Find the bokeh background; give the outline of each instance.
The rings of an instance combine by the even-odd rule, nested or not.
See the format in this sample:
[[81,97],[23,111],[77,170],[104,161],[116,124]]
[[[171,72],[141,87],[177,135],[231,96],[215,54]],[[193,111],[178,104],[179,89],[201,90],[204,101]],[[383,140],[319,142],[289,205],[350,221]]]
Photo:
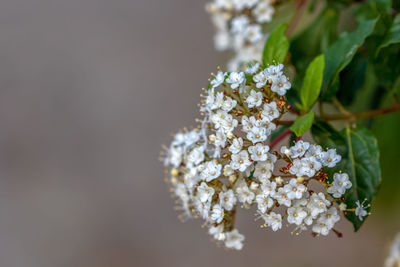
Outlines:
[[[227,57],[214,51],[212,42],[213,28],[204,9],[205,0],[1,0],[0,8],[0,267],[71,267],[180,266],[381,266],[390,240],[400,226],[398,192],[387,181],[400,179],[398,172],[390,173],[390,166],[399,166],[398,153],[399,149],[388,140],[380,141],[393,156],[384,161],[389,167],[385,174],[382,192],[390,198],[379,197],[372,215],[358,234],[353,234],[351,224],[343,220],[338,228],[345,234],[342,240],[333,235],[326,238],[313,238],[309,233],[291,237],[289,229],[274,233],[259,228],[259,223],[253,221],[253,211],[240,211],[237,225],[246,236],[245,248],[239,252],[226,251],[212,243],[200,221],[179,222],[169,193],[163,181],[163,168],[158,159],[162,144],[167,144],[171,141],[170,133],[184,126],[194,125],[200,90],[206,83],[209,73],[225,62]],[[386,132],[394,133],[389,127]]]

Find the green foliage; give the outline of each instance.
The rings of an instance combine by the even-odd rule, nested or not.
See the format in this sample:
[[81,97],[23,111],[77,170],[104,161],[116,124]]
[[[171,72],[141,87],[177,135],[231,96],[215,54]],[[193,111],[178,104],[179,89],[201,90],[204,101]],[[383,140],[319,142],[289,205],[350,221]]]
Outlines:
[[304,115],[296,117],[294,124],[289,129],[299,137],[303,135],[310,129],[314,120],[315,114],[316,113],[312,111]]
[[[364,127],[351,128],[348,126],[339,132],[326,122],[317,122],[312,129],[312,134],[315,141],[323,147],[335,148],[342,157],[340,163],[333,168],[328,170],[328,174],[331,180],[334,173],[342,171],[348,174],[353,185],[351,189],[344,194],[346,204],[348,208],[356,208],[356,201],[368,203],[371,203],[377,194],[381,181],[381,173],[379,161],[379,151],[377,141],[372,132]],[[353,212],[349,212],[345,217],[353,223],[354,229],[357,232],[366,218],[361,221]]]
[[329,100],[335,95],[338,90],[339,83],[338,82],[339,77],[339,73],[350,63],[356,53],[358,49],[364,42],[367,37],[371,34],[374,29],[377,19],[367,20],[368,21],[361,22],[357,30],[349,34],[344,33],[340,37],[333,45],[329,47],[325,54],[325,67],[323,83],[322,88],[323,100]]
[[398,14],[393,21],[392,25],[387,33],[384,38],[384,40],[377,50],[376,54],[379,54],[380,50],[385,47],[390,46],[388,45],[399,43],[400,41],[400,14]]
[[283,23],[272,31],[266,42],[263,53],[263,57],[262,61],[265,66],[278,63],[283,63],[286,57],[287,53],[289,49],[289,41],[285,34],[287,28],[287,24]]
[[305,112],[309,110],[314,104],[318,98],[320,93],[322,82],[325,63],[325,59],[324,55],[320,55],[313,60],[307,68],[305,76],[300,92],[301,105],[300,109]]

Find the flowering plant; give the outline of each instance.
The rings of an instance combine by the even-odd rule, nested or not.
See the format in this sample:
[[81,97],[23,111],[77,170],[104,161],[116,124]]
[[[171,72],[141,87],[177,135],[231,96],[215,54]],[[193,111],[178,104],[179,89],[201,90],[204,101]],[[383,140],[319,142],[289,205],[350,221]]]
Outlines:
[[[206,6],[217,28],[216,49],[234,49],[236,56],[228,65],[228,73],[219,69],[209,80],[208,86],[203,91],[197,128],[178,132],[170,146],[165,149],[164,162],[167,169],[167,180],[182,212],[181,218],[202,217],[213,238],[231,249],[242,249],[244,237],[234,226],[236,211],[239,207],[248,209],[255,205],[257,210],[256,219],[262,220],[262,226],[277,232],[285,223],[297,234],[310,229],[314,236],[327,235],[331,232],[342,235],[334,226],[339,221],[341,212],[353,225],[356,232],[369,214],[372,201],[377,193],[381,182],[378,141],[368,127],[371,118],[400,110],[400,68],[396,61],[400,54],[400,17],[389,1],[328,1],[323,5],[316,7],[314,1],[216,0]],[[356,101],[355,95],[377,92],[383,89],[394,102],[391,106],[359,112],[350,111]],[[358,27],[350,33],[338,35],[338,20],[343,9],[355,10]],[[267,34],[265,23],[272,23],[280,18],[279,7],[285,4],[295,10],[291,21],[274,27]],[[304,11],[314,15],[314,20],[292,37]],[[367,86],[368,74],[381,78]],[[281,145],[287,136],[291,136],[286,145]],[[242,51],[257,51],[251,54]]]

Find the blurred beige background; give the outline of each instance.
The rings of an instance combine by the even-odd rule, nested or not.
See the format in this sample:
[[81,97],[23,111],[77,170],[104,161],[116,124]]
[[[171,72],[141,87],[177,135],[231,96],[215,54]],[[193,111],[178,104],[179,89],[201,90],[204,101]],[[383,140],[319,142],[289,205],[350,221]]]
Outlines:
[[308,232],[299,237],[290,237],[290,230],[273,233],[259,228],[259,223],[253,221],[253,211],[241,211],[237,225],[246,236],[245,249],[240,252],[231,252],[215,247],[198,221],[180,223],[173,208],[173,202],[163,181],[163,168],[157,157],[162,145],[170,141],[170,133],[185,125],[192,125],[196,116],[200,90],[206,83],[209,73],[225,62],[225,57],[214,51],[212,41],[213,29],[204,8],[205,0],[1,0],[0,8],[0,267],[67,267],[183,266],[380,266],[384,258],[386,246],[395,230],[400,228],[398,211],[389,216],[376,214],[369,219],[359,234],[353,234],[350,223],[343,221],[339,227],[345,237],[312,238]]

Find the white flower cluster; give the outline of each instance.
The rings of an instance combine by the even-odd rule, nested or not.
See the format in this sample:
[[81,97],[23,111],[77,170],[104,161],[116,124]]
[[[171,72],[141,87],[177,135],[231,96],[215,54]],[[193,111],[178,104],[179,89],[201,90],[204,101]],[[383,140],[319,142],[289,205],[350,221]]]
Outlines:
[[[258,63],[249,66],[245,72],[218,72],[211,80],[201,105],[201,111],[204,115],[200,126],[193,130],[177,134],[167,152],[164,163],[168,169],[170,183],[174,194],[179,200],[180,206],[186,217],[202,217],[211,235],[228,248],[242,249],[244,237],[234,227],[235,214],[237,207],[249,208],[253,205],[257,206],[258,218],[265,220],[262,227],[269,227],[274,231],[281,229],[285,221],[293,226],[296,232],[310,228],[315,235],[327,235],[341,217],[331,198],[339,199],[352,185],[346,173],[336,173],[330,178],[324,170],[334,167],[341,159],[334,149],[324,150],[319,146],[300,140],[290,147],[283,147],[278,151],[271,151],[273,147],[268,145],[271,135],[276,129],[282,115],[290,110],[290,106],[285,102],[283,95],[292,87],[283,72],[283,65],[271,66],[262,69]],[[314,183],[314,188],[318,185],[323,184],[322,192],[314,192],[309,186]],[[344,204],[339,208],[345,210]]]
[[234,50],[235,56],[228,64],[228,70],[237,70],[242,64],[251,60],[260,60],[264,43],[267,37],[263,32],[262,26],[266,23],[270,22],[275,11],[273,6],[274,0],[214,0],[206,5],[206,10],[210,13],[217,32],[214,38],[215,46],[217,50]]
[[400,233],[398,233],[395,238],[392,244],[389,255],[388,256],[385,261],[384,267],[400,267]]

